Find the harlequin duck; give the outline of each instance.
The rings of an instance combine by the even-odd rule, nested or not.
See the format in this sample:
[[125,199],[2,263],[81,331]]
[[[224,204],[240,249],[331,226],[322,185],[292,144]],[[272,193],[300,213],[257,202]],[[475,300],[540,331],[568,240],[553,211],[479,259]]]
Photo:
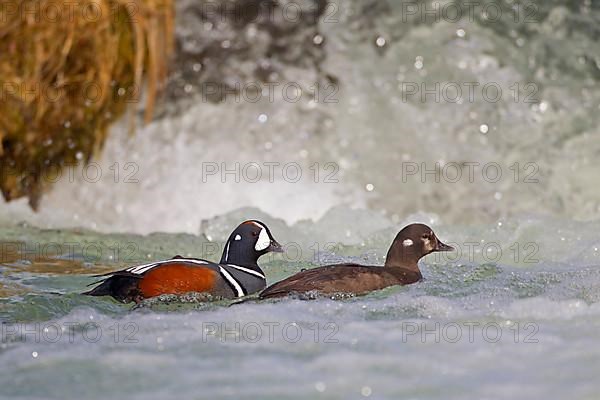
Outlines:
[[365,266],[354,264],[342,264],[325,266],[303,271],[272,285],[259,294],[259,298],[263,299],[281,297],[293,294],[300,294],[310,292],[318,294],[351,294],[358,295],[396,285],[406,285],[420,281],[422,276],[418,267],[418,261],[424,256],[433,252],[455,250],[450,246],[442,243],[428,226],[421,224],[411,224],[402,229],[395,238],[387,254],[386,261],[384,267],[374,266]]
[[134,302],[138,303],[144,299],[166,294],[182,294],[192,292],[207,293],[214,296],[231,299],[258,292],[266,287],[266,277],[257,262],[261,256],[270,252],[283,252],[281,245],[275,241],[266,225],[258,221],[251,220],[243,223],[234,230],[226,243],[221,260],[218,264],[204,260],[177,256],[172,259],[131,267],[127,269],[96,276],[107,278],[93,284],[101,283],[90,291],[82,294],[94,296],[111,296],[121,302]]

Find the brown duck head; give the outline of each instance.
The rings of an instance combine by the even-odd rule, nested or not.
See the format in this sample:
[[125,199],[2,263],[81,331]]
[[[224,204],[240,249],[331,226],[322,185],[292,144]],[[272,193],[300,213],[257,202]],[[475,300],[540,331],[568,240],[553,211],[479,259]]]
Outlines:
[[387,254],[385,267],[399,267],[407,269],[419,271],[418,266],[418,261],[423,257],[433,252],[446,251],[453,251],[454,248],[441,242],[434,233],[432,229],[426,225],[422,224],[410,224],[400,231],[394,240]]

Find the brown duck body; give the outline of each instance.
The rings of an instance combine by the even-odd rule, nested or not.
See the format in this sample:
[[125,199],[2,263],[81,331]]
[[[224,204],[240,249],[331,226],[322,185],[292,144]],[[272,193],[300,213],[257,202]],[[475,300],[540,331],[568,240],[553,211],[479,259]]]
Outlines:
[[359,295],[378,290],[391,286],[411,284],[422,280],[421,272],[398,267],[364,266],[356,264],[339,264],[335,265],[325,266],[303,271],[273,285],[266,289],[260,294],[260,298],[271,298],[287,296],[292,293],[301,293],[314,291],[321,294],[349,293]]
[[360,295],[392,286],[412,284],[421,280],[422,276],[418,266],[418,261],[424,256],[436,251],[449,251],[454,249],[439,241],[429,226],[421,224],[411,224],[400,231],[394,240],[387,254],[385,266],[364,266],[356,264],[341,264],[325,266],[303,271],[272,285],[260,293],[260,298],[264,299],[311,292],[324,295],[337,294],[345,294]]

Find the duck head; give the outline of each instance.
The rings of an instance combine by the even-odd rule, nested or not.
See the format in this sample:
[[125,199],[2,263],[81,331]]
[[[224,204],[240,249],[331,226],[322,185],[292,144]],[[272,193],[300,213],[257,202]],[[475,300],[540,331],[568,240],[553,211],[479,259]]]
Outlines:
[[423,224],[410,224],[404,228],[398,233],[391,246],[387,254],[385,265],[387,267],[401,267],[409,269],[418,269],[418,261],[423,257],[434,252],[453,251],[454,248],[441,242],[437,237],[431,228]]
[[270,252],[283,252],[283,248],[273,237],[270,231],[264,223],[254,220],[250,220],[242,223],[233,231],[226,243],[220,263],[223,264],[232,264],[242,266],[252,266],[257,265],[257,261],[261,256]]

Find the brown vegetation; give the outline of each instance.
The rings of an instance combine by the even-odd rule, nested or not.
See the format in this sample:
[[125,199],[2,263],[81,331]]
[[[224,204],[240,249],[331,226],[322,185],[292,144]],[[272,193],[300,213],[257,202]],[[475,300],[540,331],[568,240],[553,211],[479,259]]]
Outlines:
[[172,0],[0,0],[0,188],[6,200],[28,196],[31,207],[36,208],[41,194],[50,182],[45,176],[53,176],[62,166],[86,162],[101,149],[110,123],[123,113],[129,103],[137,103],[145,80],[145,121],[151,118],[156,97],[166,77],[167,65],[172,49],[173,25],[174,21]]

